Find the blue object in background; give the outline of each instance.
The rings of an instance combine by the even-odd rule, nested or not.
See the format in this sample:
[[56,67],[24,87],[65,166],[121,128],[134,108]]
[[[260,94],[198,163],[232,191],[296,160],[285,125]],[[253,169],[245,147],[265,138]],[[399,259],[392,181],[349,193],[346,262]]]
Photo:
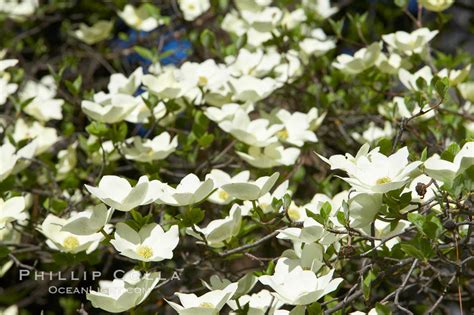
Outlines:
[[407,8],[409,12],[415,15],[418,13],[418,1],[416,0],[409,0],[408,6]]

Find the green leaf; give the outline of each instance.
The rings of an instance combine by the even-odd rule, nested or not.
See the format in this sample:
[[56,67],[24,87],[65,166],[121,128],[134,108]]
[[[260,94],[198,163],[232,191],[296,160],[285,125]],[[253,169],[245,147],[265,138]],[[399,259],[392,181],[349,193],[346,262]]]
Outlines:
[[206,48],[210,48],[213,47],[216,40],[214,33],[208,29],[205,29],[200,35],[200,41],[202,45]]
[[177,216],[177,217],[181,222],[182,225],[186,227],[190,227],[201,222],[204,218],[204,211],[199,208],[188,208],[184,213]]
[[362,284],[362,289],[364,297],[365,300],[369,300],[372,286],[372,282],[377,278],[371,269],[363,279]]
[[424,259],[424,255],[423,254],[419,249],[412,245],[407,243],[403,243],[405,244],[401,244],[401,249],[408,255],[416,258],[422,260]]
[[152,50],[146,48],[141,46],[134,46],[133,49],[141,56],[146,59],[153,61],[155,60],[155,55]]
[[215,138],[213,134],[209,134],[206,132],[205,134],[201,136],[198,140],[198,142],[201,147],[201,148],[205,148],[211,145]]
[[95,136],[100,137],[106,136],[109,131],[109,128],[103,123],[94,121],[87,126],[86,127],[86,131],[90,134]]
[[307,306],[306,310],[307,310],[308,315],[318,315],[323,314],[321,304],[315,302]]
[[66,87],[72,95],[78,95],[80,91],[82,84],[82,77],[80,74],[75,80],[71,82],[72,81],[66,80],[65,83]]
[[10,252],[9,248],[6,246],[0,246],[0,258],[4,258],[4,257],[8,256],[8,255]]
[[392,314],[391,309],[387,306],[377,302],[375,306],[376,311],[377,315],[390,315]]
[[457,153],[460,151],[460,146],[456,143],[451,143],[441,155],[441,159],[443,159],[452,162]]

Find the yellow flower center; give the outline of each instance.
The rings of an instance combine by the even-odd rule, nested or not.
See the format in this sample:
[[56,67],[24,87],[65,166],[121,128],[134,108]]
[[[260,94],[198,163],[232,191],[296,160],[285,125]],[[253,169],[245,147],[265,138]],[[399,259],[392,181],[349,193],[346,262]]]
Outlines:
[[383,184],[389,183],[393,180],[389,179],[391,178],[386,176],[385,177],[379,178],[376,182],[376,184],[380,185]]
[[136,251],[139,256],[145,259],[148,259],[153,256],[153,251],[150,247],[145,245],[142,245],[138,247]]
[[228,200],[226,199],[230,196],[229,195],[226,191],[222,190],[218,193],[218,197],[222,200]]
[[199,306],[199,307],[208,308],[214,308],[216,307],[212,304],[208,302],[202,302]]
[[287,129],[284,129],[278,132],[277,133],[277,137],[281,139],[282,140],[286,140],[288,137],[289,136],[288,133]]
[[72,250],[78,247],[79,246],[79,242],[77,238],[73,236],[69,236],[64,239],[63,244],[64,247],[69,250]]
[[290,208],[287,210],[288,216],[289,218],[294,221],[298,221],[301,217],[299,212],[297,208]]
[[198,79],[198,85],[200,86],[204,86],[208,84],[208,79],[204,76],[199,76]]

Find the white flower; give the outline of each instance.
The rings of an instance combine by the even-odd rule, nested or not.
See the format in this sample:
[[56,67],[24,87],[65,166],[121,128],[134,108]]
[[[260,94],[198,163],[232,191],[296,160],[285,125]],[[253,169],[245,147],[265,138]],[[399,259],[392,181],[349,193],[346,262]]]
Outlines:
[[387,121],[385,121],[383,129],[377,126],[376,126],[374,122],[370,122],[366,130],[361,134],[354,132],[351,135],[355,140],[362,144],[367,143],[374,144],[379,140],[385,138],[391,138],[394,133],[391,123]]
[[284,148],[280,143],[276,142],[271,144],[270,144],[263,148],[258,147],[250,146],[247,153],[241,152],[236,152],[241,158],[251,165],[258,168],[271,168],[277,166],[289,166],[294,165],[296,161],[300,154],[300,149],[294,148]]
[[364,228],[370,225],[374,220],[380,209],[382,205],[382,194],[356,193],[352,192],[350,195],[350,199],[348,198],[347,202],[350,219],[350,226],[356,228]]
[[275,74],[275,79],[277,82],[277,88],[283,86],[286,82],[291,82],[302,74],[304,69],[300,58],[298,52],[295,50],[288,50],[287,52],[281,55],[282,59],[280,64],[276,66],[274,70]]
[[413,54],[420,54],[425,50],[426,44],[434,38],[438,34],[438,30],[431,31],[427,28],[420,28],[410,33],[402,31],[398,31],[390,34],[382,35],[382,39],[392,48],[396,50],[409,56]]
[[358,151],[355,157],[348,153],[344,155],[333,155],[328,159],[318,154],[318,155],[323,161],[327,163],[331,166],[331,170],[338,169],[344,170],[345,172],[351,171],[356,167],[357,161],[365,157],[370,156],[379,152],[380,148],[377,147],[370,151],[370,145],[366,143],[366,144],[362,145]]
[[[272,204],[273,198],[278,200],[283,198],[285,194],[290,194],[291,196],[292,192],[288,190],[289,182],[290,181],[286,180],[275,188],[272,193],[268,192],[259,197],[257,200],[258,205],[263,212],[267,213],[279,211],[283,211],[283,208],[279,209],[273,208]],[[250,215],[253,208],[252,202],[248,200],[244,200],[242,207],[242,216],[246,216]]]
[[454,2],[454,0],[420,0],[420,4],[425,8],[428,10],[438,12],[445,10],[451,6]]
[[119,313],[124,312],[142,303],[148,296],[155,287],[159,281],[161,276],[160,272],[147,273],[142,276],[139,271],[131,270],[124,275],[122,279],[115,279],[112,281],[107,281],[103,280],[99,281],[99,290],[97,291],[92,290],[86,295],[87,299],[91,302],[94,307],[99,308],[111,313]]
[[206,175],[206,179],[210,178],[213,180],[216,190],[209,196],[208,201],[217,204],[223,205],[228,204],[234,199],[226,192],[219,187],[229,183],[236,182],[244,182],[249,180],[250,175],[250,171],[243,171],[239,173],[234,176],[231,176],[225,172],[217,169],[213,169],[210,173]]
[[255,200],[269,192],[270,190],[276,182],[279,176],[278,171],[271,176],[267,176],[261,177],[254,181],[237,182],[224,185],[220,187],[231,196],[241,200]]
[[75,38],[76,37],[89,45],[92,45],[105,39],[109,36],[114,24],[113,21],[100,20],[91,26],[86,25],[88,24],[81,23],[78,30],[74,31]]
[[0,12],[4,12],[11,18],[17,21],[21,22],[25,21],[27,17],[33,15],[35,11],[39,6],[39,0],[10,0],[8,1],[0,1]]
[[[233,296],[234,298],[240,296],[249,292],[254,287],[258,280],[256,276],[251,273],[247,273],[235,283],[239,286]],[[216,273],[209,278],[209,284],[203,280],[200,280],[204,286],[210,290],[221,290],[225,288],[233,282],[225,278],[220,278]]]
[[[241,224],[241,209],[238,205],[234,204],[231,209],[228,216],[224,218],[211,221],[205,228],[201,228],[195,225],[193,229],[189,228],[186,230],[187,234],[188,234],[206,242],[206,244],[212,247],[221,247],[225,245],[225,242],[228,242],[239,233]],[[204,236],[204,241],[202,236]]]
[[205,199],[211,192],[213,190],[214,186],[213,180],[209,178],[202,182],[199,179],[195,174],[189,174],[183,178],[175,189],[167,185],[163,186],[163,194],[159,197],[158,201],[161,203],[173,206],[184,206],[193,204],[198,203]]
[[252,76],[247,75],[243,75],[242,77],[230,79],[230,82],[229,82],[234,94],[234,99],[245,102],[248,101],[252,102],[256,102],[265,98],[269,95],[278,87],[277,83],[274,79],[267,77],[263,79],[256,78]]
[[27,166],[29,165],[29,161],[23,161],[20,159],[31,159],[34,155],[37,149],[37,145],[34,141],[28,144],[19,150],[17,151],[15,147],[8,141],[0,146],[0,182],[7,178],[10,174],[19,172]]
[[343,179],[351,185],[355,189],[360,192],[377,193],[383,193],[403,187],[410,180],[410,176],[422,162],[418,161],[409,163],[408,158],[408,149],[404,147],[388,157],[378,152],[366,156],[362,156],[356,160],[354,166],[345,169],[349,177]]
[[166,159],[169,155],[175,151],[178,145],[177,135],[172,140],[169,133],[164,132],[152,139],[144,139],[138,136],[128,140],[127,139],[127,143],[131,143],[133,144],[132,148],[127,146],[123,148],[123,152],[126,158],[132,160],[143,162],[151,162],[157,160],[161,160]]
[[315,243],[307,243],[302,245],[295,242],[294,249],[285,250],[282,254],[280,260],[279,258],[277,264],[284,264],[288,265],[290,271],[297,267],[301,267],[305,270],[310,270],[316,273],[324,264],[323,256],[324,250],[322,245]]
[[115,73],[110,76],[110,80],[107,87],[110,94],[122,94],[133,95],[136,91],[140,85],[143,75],[143,71],[142,67],[139,67],[128,77],[121,73]]
[[262,32],[272,32],[279,23],[283,16],[283,12],[277,7],[265,7],[260,10],[242,10],[240,13],[243,20],[249,25],[256,30]]
[[[313,131],[311,131],[311,123],[314,116],[300,112],[295,112],[291,113],[284,109],[279,109],[275,115],[279,122],[284,125],[284,129],[277,132],[277,135],[280,140],[299,147],[303,146],[305,142],[317,142],[317,137]],[[317,113],[317,110],[312,112],[312,114]]]
[[334,39],[327,36],[322,29],[318,28],[311,31],[310,36],[305,39],[298,44],[306,56],[319,56],[323,55],[336,47],[336,42]]
[[67,149],[61,150],[57,153],[58,160],[57,167],[56,165],[57,171],[57,179],[62,180],[76,167],[77,161],[76,149],[77,147],[77,142],[72,143]]
[[41,154],[49,149],[52,145],[58,141],[57,132],[55,128],[45,127],[40,123],[36,121],[30,124],[28,124],[21,118],[16,121],[14,132],[13,135],[13,139],[17,142],[27,139],[32,139],[36,146],[35,156]]
[[391,53],[388,58],[385,54],[381,53],[378,58],[376,62],[376,65],[379,70],[385,73],[392,74],[397,74],[399,70],[402,66],[404,62],[402,58],[398,54],[394,53]]
[[238,110],[235,114],[232,120],[225,120],[219,123],[219,127],[232,135],[240,141],[252,146],[260,147],[264,147],[277,141],[276,133],[284,126],[280,125],[273,125],[269,126],[270,122],[267,120],[262,118],[251,121],[247,113],[243,110]]
[[208,0],[178,0],[178,3],[180,8],[183,13],[184,17],[184,19],[188,21],[192,21],[194,20],[210,8],[210,1]]
[[123,120],[135,109],[139,102],[139,100],[132,96],[124,94],[107,94],[100,92],[95,94],[92,101],[84,100],[81,104],[82,109],[88,116],[94,120],[105,123],[116,123]]
[[304,7],[310,10],[315,12],[319,18],[324,19],[325,19],[338,12],[340,10],[336,7],[331,7],[331,5],[330,0],[303,0],[302,2]]
[[[46,244],[53,249],[68,253],[76,253],[84,251],[89,254],[97,248],[100,242],[104,239],[104,235],[101,233],[96,233],[85,235],[77,235],[66,231],[62,231],[62,227],[66,224],[67,220],[58,217],[49,213],[38,230],[45,236],[48,238]],[[111,226],[106,226],[105,230],[107,233],[111,230]]]
[[417,80],[420,78],[424,79],[424,80],[428,86],[430,84],[433,77],[433,75],[429,66],[425,66],[413,74],[404,69],[400,69],[399,72],[399,78],[401,82],[406,88],[414,91],[418,91],[419,89],[417,84]]
[[254,51],[250,51],[244,48],[241,48],[236,56],[230,55],[225,58],[228,68],[234,76],[238,77],[244,75],[248,75],[260,78],[270,73],[276,66],[280,64],[281,56],[276,50],[272,49],[265,51],[263,49],[259,48]]
[[7,224],[16,221],[22,221],[26,219],[28,215],[24,211],[26,206],[25,202],[25,198],[20,196],[21,197],[13,197],[4,201],[1,197],[0,200],[0,230],[5,228]]
[[376,42],[365,48],[359,50],[352,56],[344,54],[337,56],[336,61],[332,65],[336,68],[346,73],[351,74],[357,74],[371,67],[375,64],[378,59],[381,52],[381,43]]
[[156,180],[149,181],[146,176],[141,176],[138,181],[136,186],[132,188],[129,182],[124,178],[108,175],[102,177],[97,188],[86,184],[85,187],[90,193],[106,204],[120,211],[128,211],[141,205],[150,204],[160,197],[163,192],[164,184]]
[[467,78],[469,74],[471,69],[471,65],[470,64],[468,65],[462,69],[457,70],[455,69],[449,69],[445,68],[439,71],[438,76],[441,78],[445,78],[446,76],[449,80],[449,84],[452,86],[456,86]]
[[285,29],[290,30],[294,29],[300,25],[307,20],[307,17],[305,13],[304,9],[300,8],[290,12],[290,11],[285,10],[283,17],[280,23],[281,26]]
[[313,243],[317,241],[322,245],[330,245],[338,240],[338,236],[335,234],[326,231],[323,226],[312,218],[308,217],[304,222],[302,228],[286,228],[280,231],[280,232],[277,236],[278,239],[290,240],[296,243]]
[[237,289],[237,283],[233,283],[221,290],[217,290],[211,291],[199,297],[194,294],[175,293],[178,297],[182,305],[168,301],[167,302],[179,315],[211,315],[218,314],[223,307],[232,297]]
[[334,269],[330,270],[325,276],[317,277],[313,271],[305,270],[300,266],[296,266],[291,270],[289,265],[279,261],[275,268],[275,272],[273,276],[260,276],[259,280],[262,284],[270,286],[275,292],[275,297],[286,304],[293,305],[308,305],[318,300],[325,295],[335,291],[339,285],[344,280],[341,278],[333,278]]
[[415,120],[426,120],[431,118],[435,116],[435,111],[429,109],[431,108],[429,104],[427,104],[421,109],[419,105],[416,103],[411,111],[408,108],[403,97],[402,97],[397,96],[393,98],[393,102],[388,106],[396,106],[396,109],[401,118],[409,118],[416,115],[422,111],[427,113],[422,115],[415,118]]
[[113,240],[109,241],[120,254],[133,259],[147,262],[151,261],[155,262],[173,258],[173,251],[176,247],[179,241],[179,230],[177,225],[172,226],[166,233],[161,226],[155,223],[151,223],[144,226],[137,232],[125,223],[121,222],[117,224]]
[[146,88],[147,87],[150,92],[156,95],[161,98],[175,99],[180,97],[186,92],[193,88],[193,84],[190,80],[186,81],[185,78],[179,69],[175,69],[177,68],[170,66],[163,69],[163,72],[157,75],[152,75],[148,74],[143,76],[142,82]]
[[119,17],[124,20],[127,25],[137,30],[142,31],[149,32],[155,29],[159,26],[164,23],[163,20],[155,18],[150,12],[150,7],[144,4],[137,8],[127,3],[122,11],[118,12]]
[[16,59],[3,59],[5,56],[7,52],[6,48],[2,50],[0,50],[0,74],[1,74],[7,69],[14,66],[18,63],[18,60]]
[[64,103],[64,100],[54,98],[56,94],[57,88],[54,78],[50,75],[43,77],[38,83],[33,81],[27,81],[25,86],[19,95],[22,102],[32,98],[31,102],[23,109],[28,114],[43,122],[55,119],[59,120],[63,118],[62,111],[62,107]]
[[[238,304],[243,308],[245,308],[247,304],[249,306],[247,314],[254,315],[277,314],[273,312],[284,304],[282,301],[276,300],[272,294],[267,290],[264,289],[259,292],[251,295],[243,295],[237,299],[239,304],[234,300],[229,301],[228,304],[234,311],[238,309]],[[238,313],[229,313],[233,315]]]
[[[374,224],[375,228],[375,237],[383,240],[384,239],[391,237],[403,231],[410,226],[410,222],[405,220],[399,220],[395,227],[392,226],[391,222],[387,222],[379,220],[375,220]],[[400,237],[395,237],[385,242],[384,244],[389,250],[400,241]],[[369,225],[361,230],[367,235],[371,235],[371,225]],[[376,240],[374,245],[378,246],[382,241]],[[383,247],[379,247],[380,249]]]
[[6,103],[7,100],[9,96],[16,92],[18,85],[14,83],[10,83],[10,76],[9,74],[5,74],[1,76],[0,77],[0,106]]
[[68,219],[64,223],[61,229],[62,232],[67,232],[78,235],[88,235],[93,234],[98,232],[108,223],[111,218],[114,211],[114,208],[107,209],[106,205],[100,204],[93,207],[77,213],[73,215]]
[[474,142],[467,142],[455,156],[452,162],[445,160],[441,159],[438,155],[434,155],[426,160],[424,163],[425,171],[428,175],[434,179],[441,181],[445,183],[451,184],[456,177],[461,174],[467,169],[473,165],[474,165]]
[[462,96],[462,97],[470,102],[474,103],[474,81],[470,81],[468,82],[462,83],[458,85],[459,90]]
[[247,103],[243,105],[240,105],[236,103],[228,103],[219,108],[217,107],[207,107],[203,113],[211,120],[217,123],[219,123],[225,120],[232,120],[236,113],[241,109],[247,114],[254,110],[254,107],[252,103]]

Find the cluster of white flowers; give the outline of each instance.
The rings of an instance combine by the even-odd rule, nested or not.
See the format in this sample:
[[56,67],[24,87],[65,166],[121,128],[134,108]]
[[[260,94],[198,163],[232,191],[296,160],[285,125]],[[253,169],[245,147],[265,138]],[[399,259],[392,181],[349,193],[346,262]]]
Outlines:
[[[150,125],[149,133],[127,132],[121,140],[85,133],[65,145],[52,124],[64,119],[65,99],[59,98],[57,82],[52,75],[43,76],[40,80],[28,79],[20,86],[12,80],[11,69],[19,68],[17,59],[4,59],[6,52],[0,52],[0,106],[5,106],[12,97],[21,105],[15,122],[2,121],[1,132],[8,135],[0,146],[0,183],[6,182],[34,163],[47,164],[38,158],[45,154],[54,155],[58,164],[47,173],[51,178],[39,177],[40,184],[50,180],[61,182],[77,167],[79,149],[96,144],[96,148],[86,159],[86,163],[101,167],[99,179],[83,176],[85,189],[70,197],[64,191],[60,199],[86,201],[79,207],[68,205],[75,210],[47,214],[35,228],[42,234],[49,249],[67,254],[92,253],[102,246],[145,269],[152,263],[172,260],[185,238],[207,248],[211,253],[225,257],[233,254],[239,237],[255,227],[265,227],[264,217],[281,222],[281,227],[268,236],[287,248],[275,260],[275,268],[257,276],[251,273],[234,282],[214,275],[204,286],[210,291],[202,295],[175,293],[180,302],[166,301],[179,314],[218,314],[226,305],[236,313],[247,305],[249,314],[303,314],[307,306],[336,291],[344,280],[333,261],[338,258],[338,251],[351,240],[346,227],[375,241],[376,249],[391,248],[401,241],[396,236],[411,226],[404,216],[393,226],[383,210],[384,197],[397,190],[410,194],[412,202],[420,202],[436,195],[432,186],[421,199],[416,185],[450,185],[474,163],[474,142],[466,142],[450,160],[435,154],[425,159],[413,160],[406,146],[387,156],[377,144],[380,139],[393,137],[397,131],[392,121],[434,118],[433,104],[411,106],[398,94],[380,105],[379,112],[385,119],[381,127],[372,122],[362,130],[349,135],[361,145],[356,155],[319,156],[339,177],[348,188],[333,196],[317,193],[306,204],[294,196],[291,172],[281,176],[274,168],[296,165],[318,140],[317,132],[328,114],[314,107],[304,112],[278,107],[269,110],[263,104],[303,75],[310,58],[319,58],[336,48],[336,38],[307,22],[309,15],[323,21],[339,11],[328,0],[304,1],[292,11],[274,6],[267,0],[236,0],[235,5],[223,18],[221,27],[233,38],[244,37],[242,48],[220,60],[208,59],[202,62],[186,61],[179,65],[155,66],[147,70],[139,66],[130,74],[115,73],[110,76],[106,91],[96,91],[80,102],[82,111],[92,124],[88,126],[118,133],[121,125],[134,125],[135,130]],[[437,29],[419,28],[411,33],[400,31],[382,36],[381,41],[372,43],[350,55],[338,55],[331,66],[345,76],[355,76],[372,69],[400,81],[399,87],[408,93],[421,91],[420,77],[429,85],[435,77],[447,80],[470,105],[474,100],[474,82],[465,82],[472,67],[436,70],[427,65],[414,72],[407,58],[416,56],[426,61],[429,56],[429,43],[438,33]],[[184,143],[173,124],[189,110],[209,120],[215,136],[229,139],[228,148],[247,170],[219,167],[209,162],[211,171],[194,170],[172,175],[177,181],[164,182],[160,174],[147,174],[145,168],[154,163],[172,164]],[[124,312],[142,303],[161,280],[160,272],[139,272],[132,269],[120,279],[99,282],[99,289],[86,295],[94,307],[113,313]],[[31,193],[7,193],[7,199],[0,199],[0,239],[18,243],[18,234],[28,222]],[[116,14],[129,26],[138,31],[151,32],[167,22],[148,3],[137,7],[127,5]],[[73,35],[90,46],[110,37],[114,22],[101,20],[90,26],[81,23]],[[178,4],[185,20],[191,22],[212,9],[209,0],[197,1],[179,0]],[[284,51],[268,42],[297,27],[301,27],[299,48]],[[140,166],[147,175],[129,176],[107,175],[106,163],[122,162]],[[200,206],[220,209],[220,218],[209,218],[183,226],[178,221]],[[38,5],[36,1],[23,1],[21,6],[0,5],[0,10],[14,17],[29,16]],[[143,224],[127,220],[145,208],[176,213],[176,218],[155,217]],[[427,10],[445,10],[454,1],[419,1]],[[408,204],[400,213],[405,214],[412,210]],[[282,36],[283,45],[291,39]]]

